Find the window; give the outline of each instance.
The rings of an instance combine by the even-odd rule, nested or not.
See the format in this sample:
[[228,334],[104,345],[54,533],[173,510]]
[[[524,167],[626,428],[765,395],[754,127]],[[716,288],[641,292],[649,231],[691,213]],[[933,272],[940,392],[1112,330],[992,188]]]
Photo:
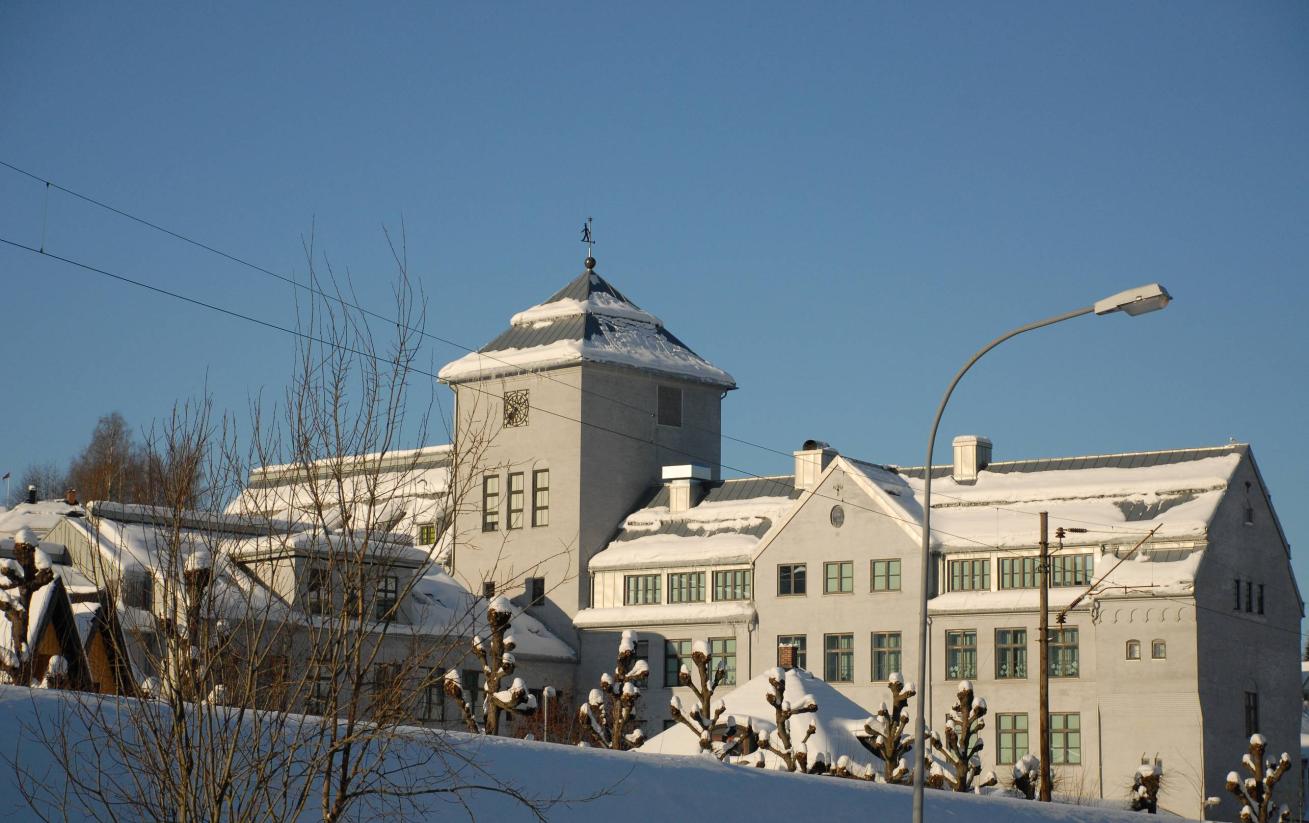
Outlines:
[[1058,765],[1076,765],[1081,763],[1080,750],[1080,715],[1076,713],[1050,713],[1050,743],[1052,763]]
[[1026,713],[997,714],[997,764],[1013,764],[1029,752],[1028,727],[1028,717]]
[[387,619],[393,617],[393,613],[398,603],[399,593],[398,577],[394,575],[385,575],[380,580],[374,605],[375,609],[375,614],[378,619]]
[[393,690],[399,685],[401,665],[392,663],[374,665],[372,689],[374,694],[382,695],[385,700],[386,693]]
[[660,574],[648,574],[646,575],[628,575],[624,577],[624,605],[639,605],[658,604],[660,600]]
[[990,586],[989,572],[990,568],[990,559],[976,559],[974,560],[953,560],[949,562],[950,591],[962,591],[989,590]]
[[720,660],[725,664],[726,676],[722,683],[726,685],[736,685],[736,638],[709,638],[710,651],[709,670],[711,674],[717,671]]
[[1051,629],[1049,637],[1049,676],[1054,677],[1078,677],[1079,671],[1078,628],[1063,628],[1061,629]]
[[825,636],[825,646],[824,679],[830,682],[853,682],[853,634],[831,634]]
[[872,681],[887,681],[892,673],[899,672],[901,668],[901,634],[898,632],[872,633]]
[[504,392],[504,427],[520,427],[528,425],[530,408],[529,390],[523,389]]
[[802,669],[807,669],[807,635],[799,634],[801,635],[779,635],[777,639],[777,644],[779,648],[779,658],[778,663],[781,664],[780,655],[780,647],[785,646],[795,646],[795,667]]
[[645,661],[648,667],[649,661],[649,640],[638,640],[636,644],[635,655],[634,654],[636,660]]
[[705,572],[693,572],[691,573],[676,573],[668,575],[668,603],[680,603],[703,602],[705,598]]
[[1022,679],[1027,677],[1027,629],[996,629],[996,679]]
[[744,600],[750,598],[750,572],[747,568],[742,570],[718,571],[714,572],[714,600],[720,601],[727,600]]
[[845,520],[845,512],[843,506],[836,504],[830,509],[829,516],[829,521],[834,528],[841,528]]
[[1247,691],[1244,694],[1244,706],[1245,732],[1248,737],[1259,732],[1259,724],[1258,697],[1257,692]]
[[1092,579],[1093,561],[1092,555],[1088,553],[1075,555],[1055,555],[1050,558],[1051,569],[1050,586],[1055,587],[1082,586],[1089,585]]
[[1152,659],[1166,659],[1166,642],[1163,640],[1153,640],[1151,647],[1151,653]]
[[976,663],[977,657],[977,638],[975,630],[946,631],[946,677],[952,680],[973,679],[977,677]]
[[664,660],[665,668],[664,687],[670,687],[679,685],[679,673],[685,660],[689,668],[689,662],[692,651],[692,641],[688,639],[679,639],[665,641],[665,653]]
[[1234,578],[1234,586],[1235,600],[1233,608],[1238,611],[1241,609],[1241,595],[1242,587],[1240,578]]
[[1129,640],[1126,644],[1125,660],[1141,660],[1141,643],[1137,640]]
[[545,577],[530,577],[526,579],[525,592],[528,606],[533,606],[539,605],[544,602],[545,596]]
[[330,571],[322,566],[311,566],[306,570],[305,591],[305,611],[312,615],[320,615],[328,612],[331,600]]
[[508,474],[508,506],[507,529],[521,529],[523,525],[523,515],[525,500],[524,473],[518,472]]
[[312,665],[310,669],[310,687],[306,702],[306,712],[310,714],[321,715],[326,713],[329,708],[332,687],[331,670],[328,666]]
[[1252,581],[1247,580],[1245,583],[1245,611],[1250,614],[1253,610],[1253,603],[1252,590],[1253,586]]
[[446,720],[443,686],[443,679],[437,671],[424,668],[418,696],[417,719],[427,722]]
[[499,477],[495,475],[486,475],[483,480],[482,521],[482,532],[493,532],[498,530],[500,517],[499,506],[500,491],[499,486]]
[[489,580],[483,581],[482,592],[483,599],[490,600],[496,596],[496,582]]
[[1006,557],[1000,559],[1000,576],[999,585],[1001,589],[1018,589],[1037,588],[1039,584],[1038,576],[1039,558],[1035,557]]
[[824,564],[824,594],[843,593],[853,593],[853,561],[842,561],[840,562],[830,562]]
[[532,472],[533,491],[532,516],[532,526],[537,527],[549,525],[550,488],[550,475],[548,469],[539,469]]
[[901,587],[901,561],[896,559],[888,560],[872,560],[870,569],[871,585],[871,590],[875,592],[882,591],[898,591]]
[[481,671],[476,669],[461,670],[461,687],[464,693],[465,700],[468,702],[469,708],[476,718],[483,716],[485,708],[481,693]]
[[806,595],[806,564],[779,564],[778,569],[778,588],[777,592],[779,596]]
[[1257,589],[1257,614],[1264,615],[1264,584],[1258,584]]
[[677,427],[682,426],[683,401],[681,388],[661,385],[658,387],[657,408],[657,423],[664,426]]
[[422,546],[426,546],[435,545],[437,538],[437,528],[435,523],[427,523],[418,525],[418,544]]

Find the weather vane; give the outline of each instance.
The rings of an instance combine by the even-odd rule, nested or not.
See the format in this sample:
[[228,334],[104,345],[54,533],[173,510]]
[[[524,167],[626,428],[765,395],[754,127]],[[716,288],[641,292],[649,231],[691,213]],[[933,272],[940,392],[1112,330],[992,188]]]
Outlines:
[[594,269],[595,261],[591,251],[594,244],[592,229],[592,219],[589,215],[581,230],[581,242],[585,243],[588,248],[587,257],[585,262],[588,269]]

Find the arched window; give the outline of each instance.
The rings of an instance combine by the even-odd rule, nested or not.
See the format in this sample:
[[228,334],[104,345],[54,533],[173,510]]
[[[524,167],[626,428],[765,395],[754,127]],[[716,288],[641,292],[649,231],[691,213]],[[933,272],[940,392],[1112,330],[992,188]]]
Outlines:
[[1166,642],[1161,639],[1152,640],[1152,659],[1166,659]]
[[1141,643],[1137,640],[1128,640],[1126,643],[1126,652],[1125,656],[1127,660],[1141,660]]

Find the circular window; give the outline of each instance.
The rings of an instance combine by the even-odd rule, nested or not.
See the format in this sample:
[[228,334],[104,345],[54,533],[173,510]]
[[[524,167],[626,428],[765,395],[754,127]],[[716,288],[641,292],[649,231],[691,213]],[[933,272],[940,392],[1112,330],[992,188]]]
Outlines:
[[842,506],[838,504],[833,506],[830,512],[830,521],[833,526],[838,528],[842,526],[844,522],[845,516],[844,510]]

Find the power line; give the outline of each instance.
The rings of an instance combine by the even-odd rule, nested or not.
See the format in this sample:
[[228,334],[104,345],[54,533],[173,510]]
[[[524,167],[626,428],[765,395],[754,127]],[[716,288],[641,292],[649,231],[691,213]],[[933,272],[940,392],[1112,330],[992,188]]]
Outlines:
[[[376,361],[387,360],[381,356],[345,345],[179,293],[85,263],[38,249],[0,236],[0,243],[41,256],[46,257],[140,288],[317,344]],[[644,444],[658,447],[691,458],[708,462],[704,456],[579,419],[544,407],[534,406],[534,410],[599,431]],[[830,500],[913,526],[921,527],[921,523],[838,498],[820,494],[814,489],[813,496]],[[795,487],[775,477],[770,477],[719,462],[722,468],[754,479],[766,481],[788,490]],[[991,544],[962,535],[933,529],[933,533],[966,541],[984,548],[1012,552],[1018,551]],[[405,366],[413,373],[436,379],[437,375],[414,366]],[[465,384],[464,388],[493,398],[499,397],[492,392]]]
[[[69,188],[0,159],[0,165],[44,185],[46,209],[51,188],[178,240],[317,296],[337,302],[368,317],[394,324],[407,333],[414,333],[469,353],[478,353],[482,357],[504,366],[519,368],[491,353],[485,353],[454,340],[421,329],[408,326],[384,315],[349,301],[339,294],[329,294],[308,283],[304,283],[238,256],[107,203],[91,196]],[[537,376],[653,418],[657,413],[596,390],[570,384],[545,372],[536,372]],[[684,424],[686,428],[713,434],[726,440],[791,459],[791,453],[722,432],[699,426],[689,421]],[[1112,530],[1138,535],[1146,532],[1123,530],[1112,524],[1057,518],[1062,522],[1101,526]],[[988,504],[988,508],[1036,517],[1037,513]],[[937,497],[963,502],[968,500],[939,491],[933,491]],[[45,253],[45,226],[43,217],[42,243],[38,252]]]

